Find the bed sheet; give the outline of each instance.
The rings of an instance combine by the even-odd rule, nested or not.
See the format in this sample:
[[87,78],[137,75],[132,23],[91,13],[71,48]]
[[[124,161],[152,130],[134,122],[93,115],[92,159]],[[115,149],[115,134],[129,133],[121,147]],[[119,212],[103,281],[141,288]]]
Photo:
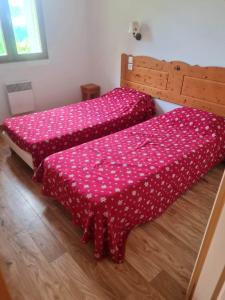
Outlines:
[[190,108],[179,108],[164,115],[154,118],[125,130],[113,134],[50,156],[44,161],[43,188],[44,194],[55,198],[72,214],[74,223],[83,228],[83,241],[94,240],[95,257],[100,258],[108,254],[116,262],[122,262],[124,258],[126,240],[131,229],[138,225],[151,221],[158,217],[176,200],[214,166],[225,157],[225,119],[206,112]]
[[15,143],[22,149],[32,154],[34,167],[36,172],[36,179],[38,180],[38,174],[37,170],[44,158],[54,153],[112,133],[131,126],[147,119],[154,115],[155,111],[154,104],[150,96],[132,89],[124,88],[117,88],[99,98],[46,111],[6,119],[3,125],[3,128],[12,140]]

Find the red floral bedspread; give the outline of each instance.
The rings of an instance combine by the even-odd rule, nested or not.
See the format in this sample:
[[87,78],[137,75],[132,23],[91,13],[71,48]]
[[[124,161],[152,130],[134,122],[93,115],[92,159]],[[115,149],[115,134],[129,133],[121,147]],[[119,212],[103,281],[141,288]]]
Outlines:
[[217,163],[225,158],[225,119],[209,113],[189,108],[180,108],[166,114],[111,135],[50,156],[44,162],[43,190],[46,195],[54,197],[66,208],[71,212],[75,224],[80,225],[84,229],[83,242],[94,239],[95,257],[99,258],[109,254],[115,262],[122,262],[125,254],[125,243],[130,230],[137,225],[148,222],[158,217],[182,194],[202,177],[211,168]]
[[39,166],[43,159],[52,154],[60,151],[106,135],[131,126],[147,119],[153,115],[155,111],[153,102],[150,96],[134,90],[125,88],[118,88],[110,92],[99,98],[46,111],[23,116],[15,117],[6,119],[3,125],[3,129],[7,132],[11,139],[22,149],[32,154],[35,169]]

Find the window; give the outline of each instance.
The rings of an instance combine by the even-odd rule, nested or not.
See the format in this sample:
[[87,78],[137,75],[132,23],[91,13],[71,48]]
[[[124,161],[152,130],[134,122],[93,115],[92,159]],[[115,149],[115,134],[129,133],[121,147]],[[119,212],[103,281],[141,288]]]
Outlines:
[[46,41],[43,22],[43,18],[41,13],[40,0],[0,0],[0,62],[22,61],[26,60],[43,59],[48,57]]

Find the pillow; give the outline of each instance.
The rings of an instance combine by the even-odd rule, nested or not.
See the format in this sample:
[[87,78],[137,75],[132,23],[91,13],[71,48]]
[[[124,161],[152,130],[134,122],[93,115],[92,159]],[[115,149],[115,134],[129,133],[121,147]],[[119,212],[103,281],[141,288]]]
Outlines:
[[[181,107],[183,108],[178,108],[172,111],[167,114],[166,123],[172,124],[179,127],[184,129],[186,128],[194,130],[197,132],[209,132],[216,133],[222,136],[223,135],[225,134],[225,118],[216,115],[212,113],[193,108],[185,107]],[[170,114],[170,118],[168,118],[169,113]]]
[[136,106],[136,109],[141,110],[149,117],[151,117],[156,114],[155,113],[156,111],[154,102],[151,96],[137,90],[129,88],[116,88],[106,93],[101,97],[103,97],[107,100],[107,99],[111,101],[114,100],[115,102],[115,107],[117,107],[121,106],[134,109]]

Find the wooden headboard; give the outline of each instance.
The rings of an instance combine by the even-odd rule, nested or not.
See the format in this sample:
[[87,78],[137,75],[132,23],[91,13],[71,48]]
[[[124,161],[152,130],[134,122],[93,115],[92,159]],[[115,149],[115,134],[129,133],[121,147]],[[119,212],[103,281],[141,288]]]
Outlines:
[[225,68],[219,67],[208,67],[192,66],[180,61],[176,61],[168,62],[155,59],[150,57],[138,56],[134,56],[122,54],[121,69],[121,87],[129,87],[150,94],[152,97],[178,104],[196,108],[212,112],[225,117]]

